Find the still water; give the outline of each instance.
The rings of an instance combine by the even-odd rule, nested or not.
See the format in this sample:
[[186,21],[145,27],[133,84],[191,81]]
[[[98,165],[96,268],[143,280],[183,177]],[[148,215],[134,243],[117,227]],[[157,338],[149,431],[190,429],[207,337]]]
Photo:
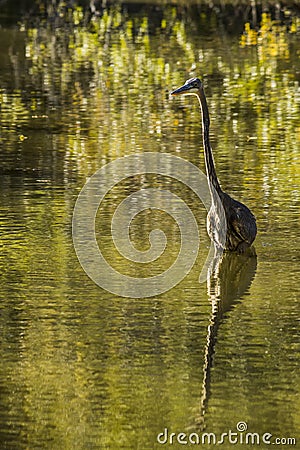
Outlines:
[[[271,25],[251,44],[241,42],[241,32],[228,34],[212,17],[201,13],[198,18],[172,8],[158,9],[154,21],[141,11],[126,13],[117,7],[86,23],[79,10],[64,22],[3,24],[0,30],[1,161],[0,222],[1,307],[0,430],[1,449],[150,449],[163,447],[157,441],[158,433],[214,433],[219,440],[222,433],[237,432],[237,423],[245,422],[250,432],[282,438],[300,438],[299,363],[299,189],[300,185],[299,146],[300,137],[299,116],[299,30]],[[146,210],[133,220],[129,236],[138,250],[148,250],[150,231],[159,227],[167,234],[168,244],[165,255],[150,264],[133,264],[115,250],[109,228],[116,205],[136,191],[152,187],[173,190],[194,212],[200,231],[200,250],[193,269],[177,286],[160,295],[141,299],[120,297],[98,287],[84,272],[77,259],[72,240],[72,213],[80,190],[97,169],[119,157],[146,152],[168,153],[185,159],[204,171],[199,108],[194,98],[172,99],[168,92],[196,74],[204,80],[211,116],[211,134],[217,170],[223,189],[249,206],[256,216],[259,231],[255,244],[257,257],[225,255],[207,284],[197,282],[210,244],[205,231],[205,208],[184,184],[153,174],[133,176],[114,187],[105,198],[97,222],[97,238],[103,254],[118,270],[129,275],[147,277],[165,270],[175,259],[181,242],[178,227],[169,215],[157,210]],[[165,448],[182,448],[182,444],[169,444]],[[246,448],[241,442],[233,447]],[[265,448],[257,443],[251,448]]]

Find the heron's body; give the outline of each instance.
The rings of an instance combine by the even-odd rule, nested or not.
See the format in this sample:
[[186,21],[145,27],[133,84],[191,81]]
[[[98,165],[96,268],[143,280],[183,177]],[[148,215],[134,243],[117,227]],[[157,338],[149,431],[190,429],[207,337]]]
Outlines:
[[[196,95],[200,103],[202,116],[202,128],[204,152],[207,176],[209,180],[209,185],[212,185],[211,191],[213,200],[215,192],[217,194],[222,204],[225,213],[227,225],[226,240],[225,249],[231,251],[236,251],[242,253],[251,246],[256,236],[257,230],[255,217],[248,207],[232,198],[221,189],[215,168],[212,151],[209,140],[209,126],[210,124],[209,113],[202,83],[197,77],[189,80],[181,87],[170,93],[173,95]],[[218,244],[216,234],[218,219],[218,212],[214,200],[212,206],[207,218],[207,227],[210,237]]]
[[226,249],[230,251],[236,251],[243,253],[253,242],[256,236],[257,230],[255,217],[246,205],[233,199],[223,191],[220,197],[225,213],[227,222]]

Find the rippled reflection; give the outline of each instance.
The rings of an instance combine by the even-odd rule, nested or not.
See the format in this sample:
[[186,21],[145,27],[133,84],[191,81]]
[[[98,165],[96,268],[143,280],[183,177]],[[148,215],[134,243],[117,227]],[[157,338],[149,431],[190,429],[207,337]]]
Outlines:
[[212,262],[211,266],[208,270],[208,295],[212,308],[210,320],[207,332],[206,344],[204,354],[203,378],[202,391],[200,402],[200,414],[196,420],[198,426],[203,431],[205,423],[205,414],[209,404],[211,377],[211,370],[213,366],[213,361],[219,326],[220,326],[224,317],[232,308],[235,302],[244,297],[248,292],[255,275],[257,264],[257,255],[240,255],[233,253],[225,253],[221,260],[216,259],[216,263]]

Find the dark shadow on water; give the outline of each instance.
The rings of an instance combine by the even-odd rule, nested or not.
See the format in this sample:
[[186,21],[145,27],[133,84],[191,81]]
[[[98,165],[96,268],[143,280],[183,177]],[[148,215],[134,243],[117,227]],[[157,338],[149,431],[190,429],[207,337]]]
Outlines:
[[219,328],[222,323],[225,314],[229,312],[237,302],[248,291],[255,276],[257,265],[257,256],[254,254],[248,254],[242,255],[234,253],[224,253],[220,261],[216,263],[216,268],[212,263],[210,270],[213,266],[213,272],[207,281],[208,293],[212,308],[207,334],[204,356],[202,389],[201,393],[199,414],[196,418],[196,424],[198,429],[203,430],[205,427],[205,415],[208,405],[210,396],[211,370],[213,366],[215,353],[215,345]]

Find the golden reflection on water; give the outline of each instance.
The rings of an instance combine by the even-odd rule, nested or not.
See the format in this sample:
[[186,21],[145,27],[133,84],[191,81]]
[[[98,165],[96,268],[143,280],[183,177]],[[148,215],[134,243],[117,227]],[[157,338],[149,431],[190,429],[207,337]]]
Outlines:
[[[299,419],[297,357],[297,322],[299,223],[299,82],[297,78],[299,61],[293,35],[280,29],[285,51],[268,52],[261,46],[239,46],[240,36],[226,36],[226,46],[220,33],[207,36],[195,33],[184,18],[180,20],[175,9],[167,9],[155,32],[150,32],[147,17],[125,15],[113,10],[93,19],[89,27],[78,22],[72,33],[66,24],[54,30],[49,26],[26,26],[14,36],[0,28],[1,33],[14,51],[4,62],[11,70],[1,85],[1,239],[1,328],[2,332],[0,381],[3,388],[0,405],[1,427],[0,440],[12,448],[155,448],[156,435],[166,427],[177,433],[194,426],[203,402],[203,369],[209,324],[214,326],[213,364],[209,364],[209,388],[206,394],[204,422],[208,431],[225,432],[241,420],[247,420],[252,431],[268,432],[283,436],[295,434]],[[166,152],[181,156],[204,170],[198,103],[186,99],[174,102],[168,92],[194,74],[204,78],[211,116],[212,141],[218,173],[224,189],[249,205],[257,217],[259,232],[256,243],[258,257],[256,275],[251,285],[244,282],[254,272],[248,271],[237,288],[224,271],[215,276],[214,294],[198,283],[199,263],[186,279],[175,288],[159,297],[137,300],[118,298],[100,289],[88,279],[77,262],[71,239],[71,217],[77,195],[88,177],[104,164],[120,156],[149,151]],[[139,185],[163,184],[161,179],[130,180],[110,193],[104,208],[107,224],[102,224],[109,237],[109,223],[115,204]],[[160,224],[160,214],[147,211],[132,226],[131,235],[136,245],[145,248],[149,231]],[[165,184],[179,193],[195,211],[200,226],[204,226],[205,212],[182,186],[176,188],[169,180]],[[178,240],[176,225],[164,218],[164,226],[172,242],[166,263],[176,251]],[[210,323],[212,302],[221,308],[227,298],[233,298],[232,304]],[[133,270],[107,246],[105,250],[123,270]],[[207,251],[208,241],[203,235],[203,253]]]

